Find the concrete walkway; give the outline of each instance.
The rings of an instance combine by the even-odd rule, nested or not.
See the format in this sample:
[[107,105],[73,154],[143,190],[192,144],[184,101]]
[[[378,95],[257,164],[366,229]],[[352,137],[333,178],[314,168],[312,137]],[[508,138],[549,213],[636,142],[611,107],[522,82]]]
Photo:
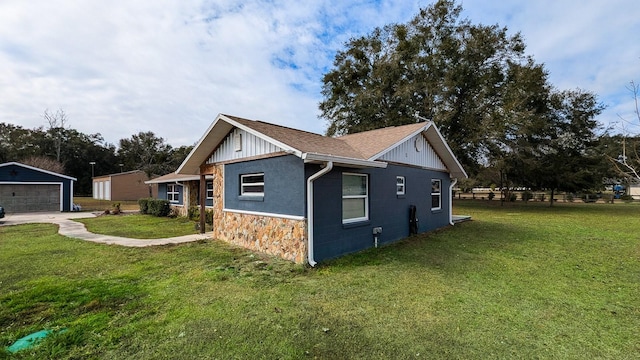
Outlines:
[[155,239],[137,239],[97,234],[92,233],[87,230],[84,224],[71,220],[72,219],[88,218],[95,217],[95,214],[87,212],[75,212],[67,213],[53,212],[51,213],[34,213],[16,214],[8,215],[4,218],[0,220],[0,226],[15,225],[33,223],[53,223],[59,226],[59,234],[69,237],[98,243],[131,247],[142,247],[184,243],[202,240],[211,239],[212,233],[185,235],[185,236]]

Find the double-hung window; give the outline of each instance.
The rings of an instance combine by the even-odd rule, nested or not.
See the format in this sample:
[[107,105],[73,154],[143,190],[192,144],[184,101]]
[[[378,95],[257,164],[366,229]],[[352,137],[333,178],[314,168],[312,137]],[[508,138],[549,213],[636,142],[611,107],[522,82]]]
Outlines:
[[264,196],[264,173],[255,173],[253,174],[245,174],[241,175],[240,188],[240,196]]
[[368,220],[368,176],[365,174],[342,173],[342,217],[343,223],[350,223]]
[[399,195],[405,195],[405,177],[403,176],[397,176],[396,179],[397,179],[396,182],[397,183],[396,188],[396,194]]
[[179,192],[178,185],[176,184],[168,184],[167,187],[167,199],[172,203],[178,203],[179,201]]
[[441,180],[439,179],[432,179],[431,182],[431,209],[434,210],[440,210],[441,208]]

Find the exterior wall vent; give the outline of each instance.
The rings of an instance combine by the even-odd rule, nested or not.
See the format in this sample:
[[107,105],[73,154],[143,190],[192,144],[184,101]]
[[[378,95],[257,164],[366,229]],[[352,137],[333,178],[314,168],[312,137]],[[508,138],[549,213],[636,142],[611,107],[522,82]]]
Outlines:
[[242,134],[238,133],[239,134],[235,134],[234,139],[234,150],[237,152],[242,151]]

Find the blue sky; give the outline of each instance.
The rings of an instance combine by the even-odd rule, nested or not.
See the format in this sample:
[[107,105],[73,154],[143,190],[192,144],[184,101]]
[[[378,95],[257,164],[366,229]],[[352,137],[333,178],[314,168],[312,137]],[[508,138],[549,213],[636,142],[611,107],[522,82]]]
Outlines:
[[[42,115],[45,109],[65,109],[71,127],[86,133],[101,133],[107,141],[113,144],[140,131],[153,131],[174,146],[194,144],[219,112],[271,122],[320,133],[326,129],[326,123],[318,117],[322,74],[330,69],[335,54],[349,38],[366,34],[376,27],[395,22],[405,22],[432,1],[358,1],[230,0],[200,1],[184,0],[142,1],[3,0],[0,4],[0,121],[30,128],[45,125]],[[521,32],[527,45],[527,53],[546,66],[552,83],[559,89],[582,88],[596,93],[608,109],[598,118],[602,123],[620,128],[620,117],[633,120],[633,100],[626,87],[631,80],[640,81],[640,7],[635,0],[502,0],[490,1],[462,1],[463,15],[475,23],[505,25],[512,34]],[[640,127],[627,127],[627,131],[639,133]]]

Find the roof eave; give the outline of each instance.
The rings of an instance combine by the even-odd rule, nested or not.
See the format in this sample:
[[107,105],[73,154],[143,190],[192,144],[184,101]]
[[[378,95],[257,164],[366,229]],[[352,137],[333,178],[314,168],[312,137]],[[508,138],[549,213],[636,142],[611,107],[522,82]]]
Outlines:
[[363,159],[358,159],[336,156],[327,154],[309,153],[303,153],[301,157],[305,163],[311,163],[326,162],[330,161],[334,163],[335,166],[341,166],[359,168],[387,168],[387,162],[365,160]]
[[449,172],[452,178],[469,178],[466,172],[455,156],[442,135],[432,122],[431,122],[423,132],[424,135],[436,153],[440,158]]

